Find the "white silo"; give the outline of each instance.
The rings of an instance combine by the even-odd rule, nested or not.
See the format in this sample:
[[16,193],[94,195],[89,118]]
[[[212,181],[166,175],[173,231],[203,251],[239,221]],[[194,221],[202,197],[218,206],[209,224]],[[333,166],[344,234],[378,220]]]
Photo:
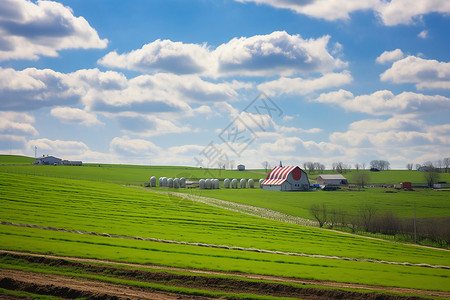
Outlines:
[[220,187],[219,179],[214,179],[214,189],[219,189]]
[[150,179],[150,187],[156,187],[156,177],[154,176],[153,175]]
[[238,180],[236,179],[232,179],[231,183],[231,187],[234,189],[236,189],[238,186]]
[[254,180],[253,179],[249,179],[248,182],[249,189],[250,188],[254,188]]
[[212,179],[206,179],[205,184],[205,189],[211,189],[212,187]]
[[205,179],[200,179],[199,184],[199,188],[201,189],[205,189],[205,185],[206,185]]
[[168,183],[167,187],[169,188],[173,188],[173,179],[171,178],[169,178],[167,182]]
[[227,177],[224,181],[224,188],[230,188],[230,179],[228,178]]
[[173,181],[173,187],[177,189],[180,187],[180,182],[179,178],[175,178]]
[[260,189],[261,188],[263,188],[262,184],[264,181],[264,179],[260,179],[259,182]]
[[186,179],[183,177],[181,177],[180,180],[180,188],[186,188]]
[[168,185],[168,179],[165,177],[162,178],[163,182],[163,187],[167,187]]
[[246,188],[247,180],[243,178],[240,180],[240,188]]

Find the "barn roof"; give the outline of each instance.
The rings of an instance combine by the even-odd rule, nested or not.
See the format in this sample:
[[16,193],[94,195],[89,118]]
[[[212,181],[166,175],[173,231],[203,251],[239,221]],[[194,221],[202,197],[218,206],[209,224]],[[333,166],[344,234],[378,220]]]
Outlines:
[[282,167],[277,167],[272,170],[269,174],[266,180],[263,181],[262,184],[273,185],[280,185],[284,182],[285,182],[290,172],[294,170],[297,166],[286,166]]

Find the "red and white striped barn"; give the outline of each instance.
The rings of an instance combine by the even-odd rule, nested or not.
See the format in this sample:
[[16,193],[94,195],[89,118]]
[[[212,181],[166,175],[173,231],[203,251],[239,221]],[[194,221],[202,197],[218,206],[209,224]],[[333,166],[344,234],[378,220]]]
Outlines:
[[264,190],[281,191],[302,191],[309,190],[310,184],[306,173],[302,169],[297,166],[279,166],[281,167],[276,167],[268,174],[267,179],[262,182],[262,186]]

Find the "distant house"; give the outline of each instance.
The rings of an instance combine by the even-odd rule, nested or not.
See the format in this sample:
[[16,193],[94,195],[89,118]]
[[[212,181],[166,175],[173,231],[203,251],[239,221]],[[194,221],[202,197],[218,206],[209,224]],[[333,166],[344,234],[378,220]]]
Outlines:
[[46,157],[44,154],[44,156],[37,158],[34,164],[39,165],[65,165],[76,166],[80,166],[82,165],[82,161],[75,161],[63,160],[59,158],[52,156],[47,155]]
[[262,182],[261,185],[264,190],[279,191],[307,191],[310,187],[310,183],[308,179],[307,174],[301,169],[297,166],[287,166],[283,167],[282,166],[274,168],[268,175],[267,179]]
[[240,171],[245,171],[245,165],[243,165],[241,164],[237,166],[237,170]]
[[410,182],[401,182],[400,184],[402,189],[411,189],[412,187],[412,183]]
[[348,181],[347,180],[343,175],[339,174],[325,174],[323,175],[319,175],[316,180],[317,180],[317,183],[321,185],[330,185],[339,186],[348,185]]

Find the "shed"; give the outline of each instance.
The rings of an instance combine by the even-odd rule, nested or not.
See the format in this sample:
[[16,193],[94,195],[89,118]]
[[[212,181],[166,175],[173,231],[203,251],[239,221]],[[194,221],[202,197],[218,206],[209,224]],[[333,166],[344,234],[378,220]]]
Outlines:
[[237,166],[237,170],[240,171],[245,171],[245,165],[243,165],[241,164]]
[[412,183],[410,182],[401,182],[400,185],[401,183],[401,188],[404,189],[411,189],[412,187]]
[[279,166],[281,167],[276,167],[268,174],[267,179],[262,182],[261,185],[264,190],[281,191],[304,191],[309,190],[310,184],[306,173],[300,167],[296,166]]
[[347,180],[343,175],[339,174],[325,174],[323,175],[319,175],[316,180],[319,185],[332,185],[339,186],[348,185],[348,181]]
[[43,156],[39,158],[36,158],[35,164],[42,165],[61,165],[63,161],[59,158],[52,156],[50,156],[46,155],[48,156]]

